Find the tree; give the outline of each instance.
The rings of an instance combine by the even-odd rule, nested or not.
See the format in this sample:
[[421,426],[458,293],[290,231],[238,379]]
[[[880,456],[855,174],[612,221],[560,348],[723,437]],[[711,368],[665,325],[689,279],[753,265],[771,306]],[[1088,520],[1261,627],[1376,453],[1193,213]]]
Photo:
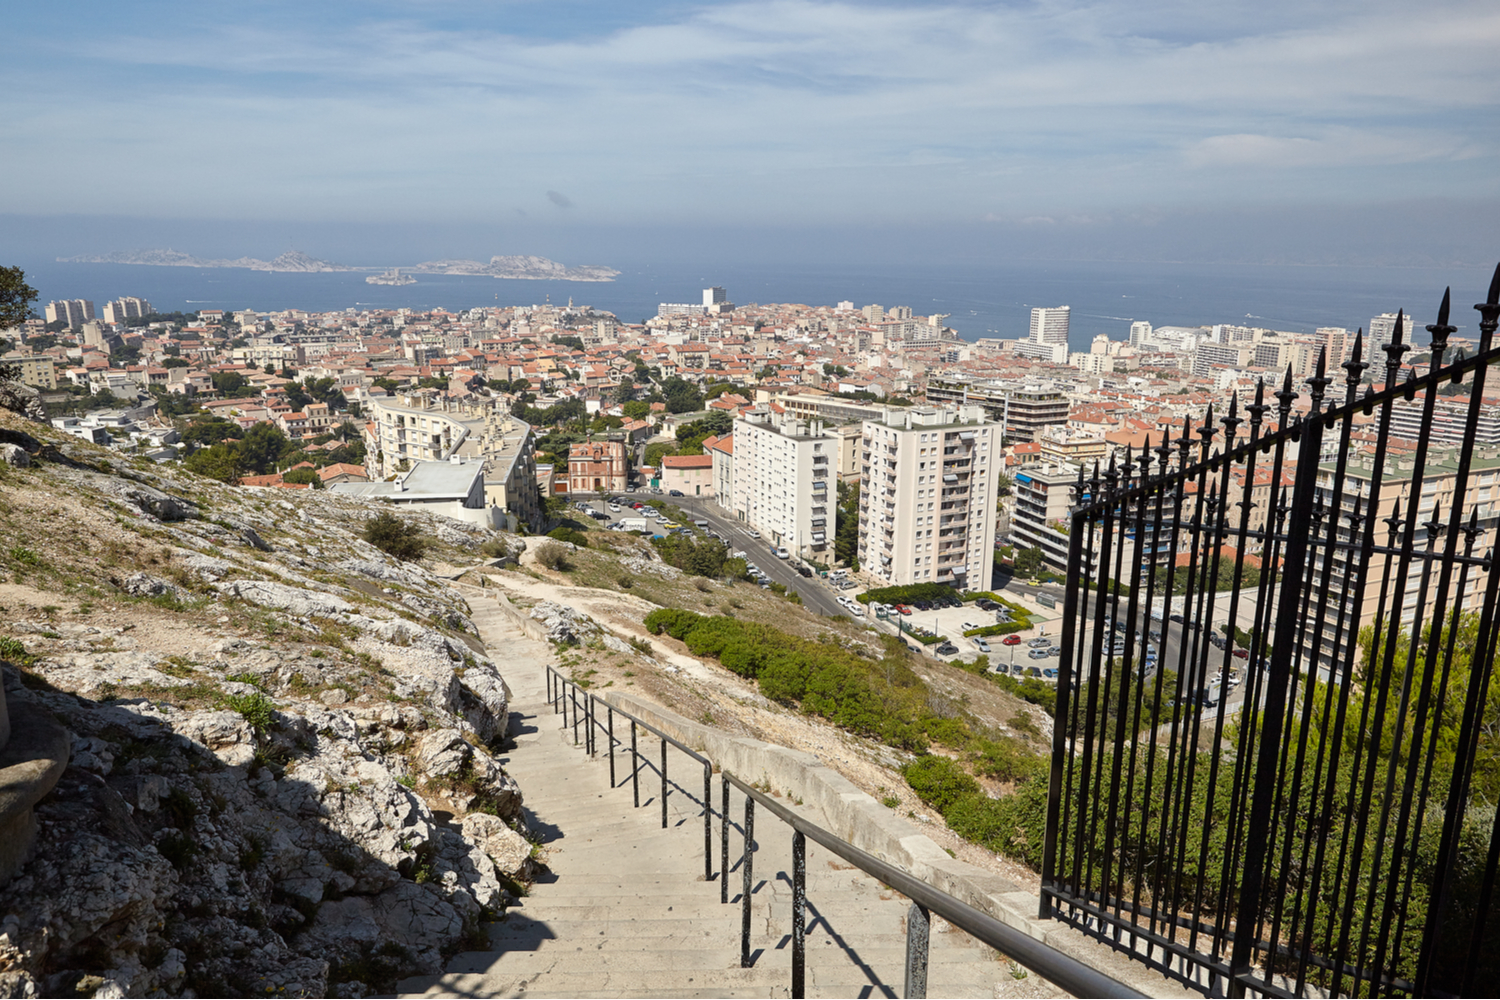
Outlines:
[[667,442],[657,442],[647,446],[644,457],[644,464],[653,467],[659,467],[661,459],[666,456],[674,455],[678,453],[676,446]]
[[239,452],[235,445],[223,442],[219,442],[208,448],[200,449],[188,457],[183,464],[189,471],[233,485],[239,484],[243,466]]
[[275,471],[278,462],[294,448],[279,427],[266,421],[252,426],[242,440],[240,446],[241,457],[246,468],[263,475]]
[[0,330],[18,326],[32,315],[30,306],[38,297],[38,292],[27,284],[24,279],[24,271],[18,267],[0,267]]
[[1026,576],[1032,576],[1041,570],[1044,563],[1044,554],[1039,547],[1032,547],[1020,551],[1016,557],[1015,565],[1017,572]]
[[425,551],[426,543],[417,524],[382,511],[365,521],[362,533],[364,540],[401,561],[415,561],[421,558]]
[[212,376],[212,382],[216,389],[226,397],[233,396],[247,385],[246,380],[244,376],[236,372],[221,372]]
[[167,369],[181,368],[190,366],[190,362],[180,357],[168,357],[163,362],[163,367]]
[[632,419],[644,419],[650,414],[650,404],[644,401],[636,400],[623,403],[622,412],[625,417]]
[[309,484],[315,489],[323,489],[324,485],[316,470],[305,468],[298,468],[285,473],[283,477],[283,482],[293,484]]
[[858,484],[851,484],[840,481],[837,484],[837,519],[834,544],[835,558],[854,569],[858,570],[858,558],[859,508],[860,488]]

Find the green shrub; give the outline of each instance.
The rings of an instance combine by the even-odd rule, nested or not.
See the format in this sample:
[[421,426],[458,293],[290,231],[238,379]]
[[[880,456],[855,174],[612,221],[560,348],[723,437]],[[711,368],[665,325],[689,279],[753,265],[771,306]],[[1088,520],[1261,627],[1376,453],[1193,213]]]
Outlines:
[[548,537],[562,541],[571,543],[580,548],[589,548],[588,536],[583,532],[565,526],[556,528],[547,533]]
[[257,736],[263,736],[272,726],[274,719],[274,703],[258,690],[248,694],[224,696],[224,703],[230,709],[240,714],[251,727]]
[[929,754],[917,758],[904,767],[903,776],[922,801],[945,815],[953,805],[963,798],[978,795],[980,791],[978,782],[964,770],[960,764],[948,758]]
[[401,561],[415,561],[422,558],[427,544],[416,524],[387,512],[381,512],[365,520],[362,535],[364,540]]
[[1007,623],[981,627],[964,631],[963,637],[984,637],[1010,634],[1026,630],[1033,626],[1029,618]]
[[1047,762],[1020,741],[1005,737],[976,740],[976,751],[973,763],[976,773],[999,781],[1022,782],[1045,777],[1048,770]]
[[867,604],[873,601],[890,604],[905,604],[919,600],[937,600],[959,596],[958,592],[953,588],[943,584],[931,583],[925,583],[874,589],[858,595],[857,600]]

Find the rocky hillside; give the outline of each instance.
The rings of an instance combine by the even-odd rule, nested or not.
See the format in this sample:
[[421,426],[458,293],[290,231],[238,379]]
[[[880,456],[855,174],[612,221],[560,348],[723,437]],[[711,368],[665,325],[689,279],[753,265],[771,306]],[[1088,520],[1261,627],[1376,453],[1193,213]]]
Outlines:
[[481,937],[480,922],[501,910],[529,873],[532,849],[521,821],[521,792],[497,761],[507,724],[507,688],[491,652],[479,640],[464,599],[440,575],[481,562],[480,545],[503,555],[520,550],[519,541],[439,518],[410,517],[428,536],[421,562],[398,562],[360,537],[370,506],[320,492],[235,489],[95,448],[9,414],[0,414],[0,655],[11,716],[46,712],[72,734],[72,760],[55,790],[36,807],[39,834],[33,858],[0,891],[0,995],[360,996],[388,986],[398,977],[440,970],[445,957]]

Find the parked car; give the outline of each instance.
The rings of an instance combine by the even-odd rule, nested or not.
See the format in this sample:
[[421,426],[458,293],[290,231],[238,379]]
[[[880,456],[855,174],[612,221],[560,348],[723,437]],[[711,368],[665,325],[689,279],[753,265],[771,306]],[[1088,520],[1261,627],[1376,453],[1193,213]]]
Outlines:
[[1049,668],[1051,667],[1042,669],[1042,679],[1055,682],[1058,678],[1059,672],[1057,668]]
[[902,616],[909,616],[912,614],[912,610],[908,606],[902,605],[896,605],[896,609]]
[[983,626],[970,622],[964,622],[962,625],[962,630],[967,631],[981,627]]
[[1047,654],[1050,656],[1060,656],[1062,651],[1059,646],[1054,645],[1047,648]]
[[1001,644],[1009,646],[1019,645],[1021,641],[1020,637],[1015,634],[1007,634],[1001,640]]
[[1030,640],[1027,645],[1034,649],[1047,647],[1051,645],[1051,640],[1044,637],[1037,637]]
[[975,647],[984,653],[989,653],[992,649],[982,637],[973,637],[971,640]]
[[683,497],[685,494],[681,491],[673,489],[669,491],[669,495],[675,497]]
[[936,652],[943,655],[953,655],[959,652],[958,647],[949,642],[944,642],[936,647]]
[[1232,655],[1237,658],[1248,659],[1248,650],[1239,648],[1233,649]]
[[758,530],[753,530],[753,529],[746,532],[747,536],[753,539],[757,539],[758,540],[761,536]]
[[790,553],[788,549],[784,546],[778,546],[775,550],[776,557],[784,560],[789,559]]
[[1034,648],[1029,650],[1028,656],[1033,659],[1041,659],[1046,658],[1049,654],[1047,650],[1043,648]]
[[978,607],[984,610],[991,611],[995,611],[1002,607],[998,603],[988,598],[978,598],[975,603]]

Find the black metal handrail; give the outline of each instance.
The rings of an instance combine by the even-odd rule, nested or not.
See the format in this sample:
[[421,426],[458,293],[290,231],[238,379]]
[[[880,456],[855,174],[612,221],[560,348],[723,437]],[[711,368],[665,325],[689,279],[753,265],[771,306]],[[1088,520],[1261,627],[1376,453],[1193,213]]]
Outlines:
[[[750,942],[755,842],[754,825],[756,803],[793,828],[793,911],[791,993],[795,998],[805,995],[806,839],[810,839],[850,864],[912,900],[908,921],[904,997],[926,997],[930,915],[936,914],[1045,979],[1078,997],[1144,997],[1141,993],[854,846],[791,811],[734,775],[722,771],[722,807],[720,811],[720,902],[729,903],[730,785],[745,794],[741,872],[741,967],[752,966]],[[625,743],[613,734],[613,718],[616,713],[631,722],[632,780],[636,807],[640,805],[638,776],[642,757],[636,740],[636,726],[660,739],[662,826],[666,829],[669,786],[665,749],[671,744],[704,767],[705,881],[714,881],[711,856],[713,808],[711,799],[713,763],[707,757],[649,723],[591,693],[550,666],[546,668],[548,701],[591,758],[597,754],[596,732],[604,733],[609,745],[611,789],[617,787],[613,750]],[[599,705],[605,708],[605,721],[599,720]]]
[[[704,881],[712,881],[712,762],[685,744],[654,726],[588,692],[574,681],[548,665],[546,669],[547,697],[556,714],[563,714],[564,728],[569,728],[569,711],[570,705],[574,743],[578,746],[580,714],[579,693],[583,694],[581,710],[584,716],[583,744],[590,758],[597,754],[597,731],[603,733],[607,739],[611,789],[617,787],[614,752],[617,745],[623,748],[624,743],[614,735],[614,715],[618,714],[630,721],[631,780],[635,808],[640,806],[639,774],[642,757],[637,741],[637,727],[657,736],[661,742],[659,762],[661,822],[663,830],[668,827],[668,799],[670,788],[667,760],[667,747],[671,744],[703,767],[704,865]],[[607,712],[603,723],[598,719],[597,706],[601,701]]]
[[[753,884],[754,806],[758,803],[793,829],[792,995],[803,996],[805,956],[805,839],[810,839],[878,881],[912,900],[908,919],[905,997],[925,997],[930,918],[933,913],[1075,996],[1133,998],[1146,996],[1131,988],[884,861],[856,847],[797,814],[739,778],[725,771],[722,776],[727,815],[728,789],[731,784],[746,795],[742,867],[742,966],[749,966],[750,890]],[[723,883],[727,888],[728,865],[721,866]]]

